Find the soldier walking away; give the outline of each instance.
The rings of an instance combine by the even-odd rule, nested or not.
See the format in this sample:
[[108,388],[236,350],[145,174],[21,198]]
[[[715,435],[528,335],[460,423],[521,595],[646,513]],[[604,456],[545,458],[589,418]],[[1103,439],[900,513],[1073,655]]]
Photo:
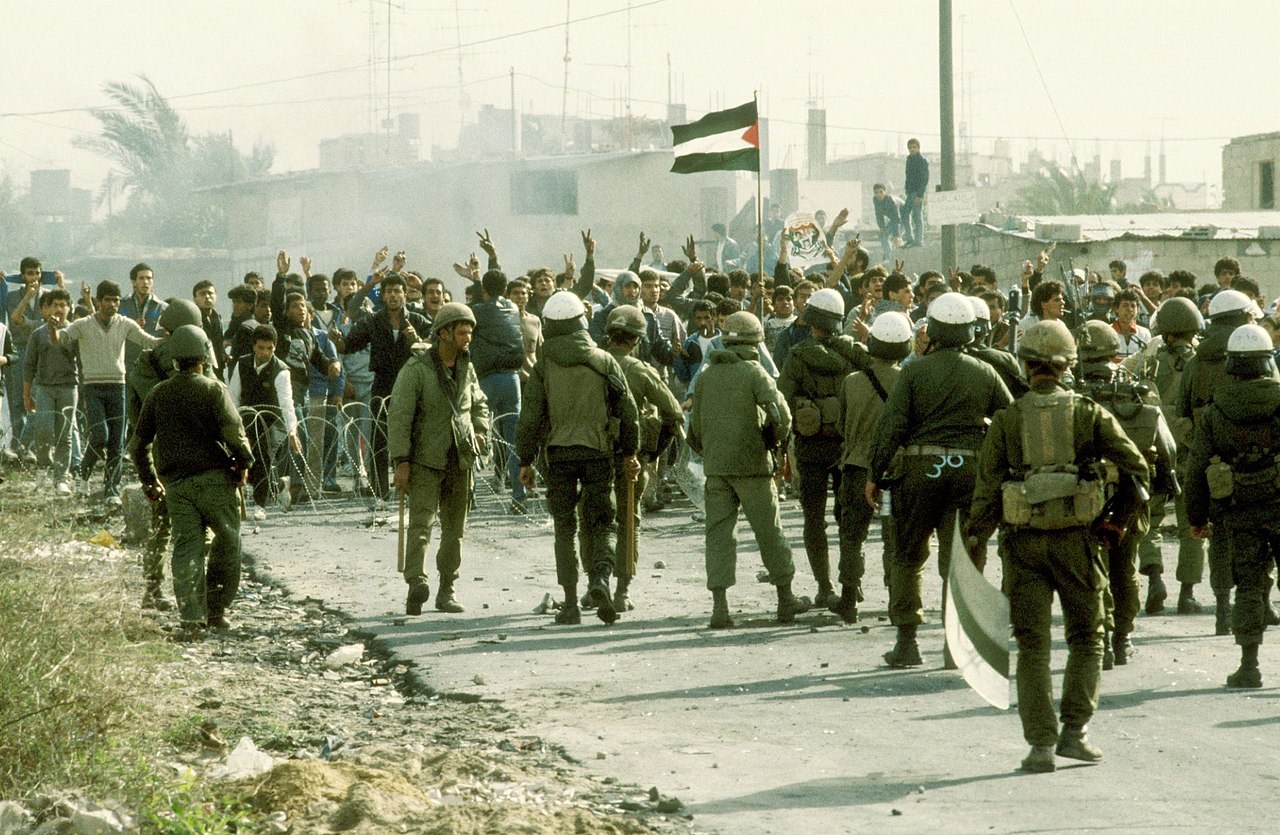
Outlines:
[[778,597],[777,621],[788,624],[813,605],[807,597],[794,596],[791,586],[795,570],[790,549],[782,529],[773,476],[791,424],[787,403],[759,362],[758,347],[764,337],[762,324],[753,314],[744,311],[731,314],[724,323],[723,338],[726,348],[712,352],[695,388],[690,419],[688,444],[703,457],[705,484],[707,586],[713,596],[712,628],[732,627],[726,592],[736,581],[736,527],[739,507],[745,514]]
[[1224,540],[1237,587],[1231,627],[1241,651],[1240,667],[1225,680],[1229,688],[1258,688],[1262,683],[1258,655],[1266,625],[1266,596],[1270,585],[1269,566],[1280,547],[1280,388],[1270,336],[1260,325],[1245,325],[1236,329],[1228,340],[1225,367],[1227,378],[1218,389],[1213,402],[1200,413],[1188,458],[1187,511],[1193,536]]
[[[1098,763],[1103,755],[1088,739],[1087,725],[1097,707],[1103,639],[1102,596],[1105,580],[1093,537],[1120,537],[1144,500],[1148,465],[1115,419],[1095,403],[1061,385],[1077,351],[1074,341],[1062,321],[1037,322],[1027,331],[1018,348],[1032,389],[1011,407],[996,413],[981,451],[966,538],[969,554],[980,557],[996,525],[1005,525],[1011,622],[1018,649],[1016,677],[1019,715],[1030,751],[1020,766],[1029,772],[1052,772],[1056,756]],[[1050,661],[1053,593],[1059,596],[1068,648],[1060,710],[1062,730],[1054,713]],[[1120,472],[1115,494],[1104,503],[1103,458]]]
[[[183,325],[171,336],[169,352],[179,373],[155,386],[142,405],[131,451],[146,495],[152,501],[165,500],[172,528],[173,550],[171,572],[182,625],[175,638],[182,641],[202,641],[206,629],[225,631],[231,628],[225,614],[238,590],[241,564],[240,518],[237,486],[243,484],[253,460],[242,423],[223,384],[204,375],[210,340],[198,325]],[[213,534],[206,560],[206,533]]]
[[557,578],[565,593],[564,605],[555,618],[558,624],[580,624],[581,612],[577,596],[578,566],[575,551],[578,522],[578,505],[581,498],[584,549],[588,552],[591,567],[589,592],[597,606],[597,616],[608,625],[618,620],[609,585],[615,559],[614,456],[623,458],[622,473],[633,480],[638,472],[639,427],[636,409],[619,363],[607,352],[596,347],[587,331],[586,312],[581,299],[571,291],[560,291],[549,297],[543,309],[545,343],[542,355],[525,386],[516,435],[516,452],[521,462],[520,479],[527,489],[534,488],[534,459],[545,446],[547,463],[546,498],[554,523]]
[[615,500],[617,507],[618,543],[614,572],[617,579],[613,600],[614,609],[620,613],[635,608],[628,595],[638,561],[640,501],[646,490],[646,474],[653,471],[651,464],[660,458],[672,441],[682,436],[683,413],[678,402],[651,365],[637,358],[634,353],[647,328],[646,318],[639,307],[624,304],[610,312],[606,327],[607,349],[621,367],[639,415],[640,441],[637,456],[642,467],[633,483],[624,474],[626,459],[615,454]]
[[[1174,471],[1175,443],[1160,409],[1145,399],[1149,394],[1145,385],[1140,384],[1113,363],[1122,347],[1119,336],[1108,323],[1090,319],[1082,332],[1078,348],[1080,363],[1079,389],[1115,417],[1128,437],[1142,453],[1151,473],[1151,491],[1165,501],[1179,490]],[[1149,501],[1133,514],[1123,538],[1101,542],[1107,571],[1109,595],[1104,595],[1106,641],[1104,645],[1103,670],[1110,670],[1115,665],[1125,665],[1134,651],[1130,638],[1140,606],[1137,555],[1139,544],[1150,528]]]
[[[836,601],[830,571],[828,538],[826,533],[828,494],[839,497],[842,485],[841,450],[840,393],[846,376],[867,367],[870,361],[865,348],[851,338],[840,333],[844,316],[844,300],[837,290],[827,288],[813,293],[800,317],[810,328],[811,339],[796,345],[789,353],[777,384],[792,413],[800,501],[803,511],[804,541],[809,563],[818,587],[814,605],[824,609]],[[834,516],[838,527],[847,510],[839,501],[834,501]],[[845,556],[841,539],[841,563],[852,559]]]
[[438,514],[442,535],[436,556],[439,585],[435,606],[439,612],[460,613],[466,610],[456,599],[454,589],[461,562],[461,544],[472,491],[473,465],[484,446],[489,417],[487,403],[471,364],[468,349],[476,319],[470,309],[461,303],[442,304],[433,321],[431,347],[408,360],[396,378],[387,415],[389,455],[394,465],[394,487],[408,497],[409,519],[403,576],[409,587],[405,606],[407,615],[420,615],[431,594],[424,570],[425,556]]
[[[865,571],[863,548],[874,512],[860,495],[867,480],[870,448],[879,416],[900,370],[898,363],[910,353],[912,326],[906,314],[891,311],[878,316],[871,328],[867,343],[872,364],[861,372],[846,376],[842,386],[840,408],[840,424],[844,432],[840,463],[842,468],[839,496],[840,560],[838,570],[842,595],[827,607],[848,623],[857,622],[857,606],[863,599],[861,584]],[[882,525],[883,569],[886,587],[894,551],[891,521],[885,518]]]
[[[1258,306],[1243,293],[1235,290],[1219,290],[1209,304],[1209,324],[1194,356],[1188,362],[1182,376],[1178,406],[1179,416],[1190,423],[1190,433],[1194,433],[1196,422],[1203,411],[1215,398],[1219,387],[1226,381],[1225,364],[1227,342],[1235,329],[1261,316]],[[1210,584],[1215,596],[1215,635],[1231,634],[1231,589],[1234,584],[1226,537],[1210,539],[1208,549]],[[1210,513],[1217,509],[1210,506]]]
[[[1152,386],[1160,398],[1161,408],[1176,443],[1176,475],[1184,483],[1187,476],[1186,461],[1190,440],[1190,421],[1179,417],[1177,407],[1183,373],[1195,351],[1194,340],[1202,328],[1204,320],[1195,304],[1187,298],[1174,297],[1165,301],[1156,311],[1154,325],[1160,336],[1160,346],[1136,364],[1135,376]],[[1185,492],[1179,491],[1174,494],[1175,516],[1178,535],[1178,554],[1175,577],[1180,586],[1177,607],[1178,614],[1199,614],[1203,608],[1194,596],[1194,588],[1204,578],[1205,544],[1191,535],[1186,513]],[[1144,609],[1149,616],[1161,613],[1168,593],[1163,578],[1162,538],[1160,529],[1165,513],[1168,496],[1157,492],[1150,504],[1150,529],[1139,548],[1139,571],[1150,579]]]
[[[985,431],[985,420],[1014,401],[992,367],[962,351],[973,338],[975,315],[968,298],[958,293],[944,293],[930,305],[927,322],[929,345],[927,353],[901,370],[879,417],[863,494],[868,504],[878,510],[882,488],[892,486],[895,556],[890,575],[890,622],[897,627],[897,643],[883,658],[891,667],[916,667],[923,663],[916,639],[918,625],[923,622],[921,580],[931,534],[949,511],[959,511],[964,523],[973,490],[977,451]],[[944,581],[944,607],[950,559],[950,535],[939,535],[939,569]],[[890,466],[900,447],[902,451],[901,477],[890,481]],[[986,562],[980,557],[974,560],[980,571]],[[944,654],[944,665],[950,666],[950,654]]]

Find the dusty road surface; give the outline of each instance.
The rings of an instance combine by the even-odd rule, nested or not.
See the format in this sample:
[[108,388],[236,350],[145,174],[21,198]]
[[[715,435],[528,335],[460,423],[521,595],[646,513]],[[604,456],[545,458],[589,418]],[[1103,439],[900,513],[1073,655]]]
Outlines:
[[[702,532],[684,501],[645,519],[633,597],[637,608],[608,628],[586,612],[581,626],[556,626],[551,615],[532,612],[549,592],[557,599],[550,522],[537,501],[530,516],[507,516],[501,499],[483,482],[468,529],[457,593],[467,613],[403,615],[404,585],[395,570],[396,515],[373,525],[361,502],[337,500],[270,516],[255,534],[246,528],[245,549],[275,582],[352,615],[362,629],[416,668],[422,683],[441,691],[500,701],[527,732],[560,744],[594,771],[680,798],[698,830],[729,833],[1054,831],[1101,829],[1124,832],[1205,831],[1274,831],[1277,812],[1280,651],[1263,645],[1264,689],[1228,692],[1222,685],[1239,658],[1231,638],[1213,637],[1213,616],[1141,615],[1135,639],[1139,650],[1128,666],[1104,674],[1101,706],[1089,730],[1106,759],[1095,767],[1060,759],[1057,774],[1024,776],[1015,769],[1026,750],[1016,712],[989,708],[955,673],[942,670],[938,577],[932,559],[926,575],[926,607],[932,609],[919,637],[927,664],[916,671],[889,670],[879,661],[895,634],[886,622],[878,539],[870,546],[862,623],[848,627],[826,612],[803,615],[791,627],[772,624],[773,588],[756,582],[760,561],[752,543],[742,541],[737,584],[729,593],[736,628],[712,632],[702,557]],[[785,503],[784,519],[797,559],[796,593],[814,593],[800,538],[799,506]],[[1053,664],[1057,689],[1066,653],[1057,621]]]

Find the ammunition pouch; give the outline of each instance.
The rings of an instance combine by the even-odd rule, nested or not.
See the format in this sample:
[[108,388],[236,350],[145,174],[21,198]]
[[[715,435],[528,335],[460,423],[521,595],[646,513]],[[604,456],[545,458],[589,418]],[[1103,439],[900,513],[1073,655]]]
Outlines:
[[839,421],[840,400],[838,397],[831,396],[815,399],[797,398],[794,413],[795,429],[797,434],[804,437],[822,436],[827,437],[840,437],[838,425]]
[[1058,471],[1030,473],[1023,481],[1005,482],[1002,487],[1003,521],[1011,526],[1036,530],[1055,530],[1090,525],[1101,511],[1104,503],[1104,482],[1097,479],[1083,480],[1073,468]]

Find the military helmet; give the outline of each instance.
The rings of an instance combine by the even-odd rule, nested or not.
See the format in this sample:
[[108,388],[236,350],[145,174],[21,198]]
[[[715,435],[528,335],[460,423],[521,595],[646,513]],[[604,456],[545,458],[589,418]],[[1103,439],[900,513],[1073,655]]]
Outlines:
[[1091,320],[1086,323],[1078,343],[1078,351],[1081,361],[1086,362],[1102,359],[1109,361],[1120,353],[1122,346],[1117,332],[1108,323],[1097,320]]
[[544,333],[548,338],[564,335],[586,329],[586,316],[585,307],[581,299],[571,291],[561,290],[550,296],[543,307]]
[[726,319],[723,328],[723,340],[726,345],[739,344],[756,344],[762,342],[764,338],[763,328],[761,322],[755,315],[747,311],[740,311],[729,315]]
[[197,305],[191,300],[174,298],[168,301],[165,310],[161,312],[158,323],[163,328],[172,335],[179,327],[186,325],[200,325],[202,321],[202,314]]
[[456,302],[450,302],[442,305],[437,312],[432,322],[432,334],[436,334],[444,328],[462,322],[469,323],[474,327],[476,320],[472,311],[467,305]]
[[1048,362],[1067,366],[1076,358],[1076,347],[1075,342],[1069,330],[1061,320],[1042,320],[1029,327],[1019,344],[1018,353],[1021,359],[1036,362]]
[[208,355],[210,343],[207,335],[201,327],[191,324],[186,324],[178,327],[173,333],[169,341],[169,352],[172,359],[204,358]]
[[947,292],[939,296],[928,306],[928,334],[931,344],[940,347],[957,347],[967,344],[974,339],[975,310],[966,296],[957,292]]
[[800,318],[807,324],[818,327],[829,332],[840,332],[845,310],[844,299],[837,290],[830,288],[823,288],[813,293],[808,300]]
[[1245,294],[1236,290],[1227,289],[1218,291],[1209,303],[1209,317],[1213,319],[1223,315],[1235,313],[1246,313],[1256,318],[1260,318],[1262,314],[1256,304]]
[[647,328],[647,322],[642,312],[635,305],[625,304],[616,307],[609,313],[606,325],[606,333],[612,333],[618,331],[637,337],[641,337],[645,335]]
[[1245,324],[1237,328],[1232,332],[1227,344],[1227,356],[1224,369],[1230,375],[1244,379],[1250,379],[1272,375],[1275,369],[1274,358],[1274,350],[1271,338],[1267,331],[1259,325]]
[[871,328],[867,343],[869,353],[874,357],[894,361],[902,360],[910,353],[913,334],[911,323],[907,315],[896,311],[888,311],[877,316]]
[[1181,297],[1174,297],[1166,300],[1157,308],[1154,319],[1155,331],[1163,335],[1199,332],[1203,328],[1204,320],[1199,308],[1189,299]]
[[1248,324],[1235,329],[1230,335],[1227,346],[1227,355],[1232,356],[1256,356],[1273,355],[1274,349],[1269,333],[1260,325]]

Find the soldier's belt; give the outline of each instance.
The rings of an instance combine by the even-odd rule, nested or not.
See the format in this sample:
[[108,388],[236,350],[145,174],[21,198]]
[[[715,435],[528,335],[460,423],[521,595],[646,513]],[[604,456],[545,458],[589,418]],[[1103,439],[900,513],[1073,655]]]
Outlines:
[[977,450],[965,448],[952,448],[933,445],[913,445],[903,447],[903,454],[907,456],[973,456]]

